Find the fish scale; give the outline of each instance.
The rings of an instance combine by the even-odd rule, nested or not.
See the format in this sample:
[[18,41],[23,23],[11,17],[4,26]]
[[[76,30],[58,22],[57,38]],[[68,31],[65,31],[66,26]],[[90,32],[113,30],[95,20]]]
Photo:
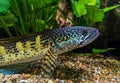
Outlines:
[[33,62],[39,60],[40,60],[43,62],[40,64],[41,68],[41,73],[42,77],[46,77],[50,76],[52,72],[53,72],[57,65],[56,63],[57,61],[57,57],[58,55],[84,46],[90,43],[98,37],[99,33],[97,29],[95,28],[80,26],[73,26],[71,27],[65,27],[57,29],[54,29],[42,32],[39,32],[35,34],[32,34],[15,38],[1,39],[0,42],[0,73],[8,74],[17,73],[24,69]]

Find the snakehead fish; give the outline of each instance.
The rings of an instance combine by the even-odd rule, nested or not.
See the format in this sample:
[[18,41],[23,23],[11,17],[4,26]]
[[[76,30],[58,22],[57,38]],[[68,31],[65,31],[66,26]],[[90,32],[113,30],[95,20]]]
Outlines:
[[74,26],[70,27],[66,27],[57,29],[53,29],[48,31],[42,32],[38,32],[38,33],[26,36],[23,36],[16,38],[1,39],[0,42],[0,73],[7,74],[17,73],[24,69],[33,62],[39,60],[41,61],[41,74],[45,76],[50,75],[52,71],[56,68],[56,60],[58,55],[72,50],[75,49],[82,47],[90,43],[98,37],[99,33],[97,29],[89,27],[79,26]]

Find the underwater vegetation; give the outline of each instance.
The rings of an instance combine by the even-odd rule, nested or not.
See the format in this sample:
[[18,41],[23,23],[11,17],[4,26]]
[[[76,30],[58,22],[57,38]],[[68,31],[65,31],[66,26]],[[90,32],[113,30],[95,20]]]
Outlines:
[[[44,0],[1,0],[0,3],[2,7],[0,7],[0,20],[1,18],[0,22],[1,26],[0,27],[4,29],[10,37],[13,37],[13,35],[23,35],[33,32],[37,32],[42,30],[50,28],[53,24],[54,26],[56,25],[55,22],[54,18],[56,14],[55,14],[57,10],[57,6],[58,0],[57,1],[49,0],[48,1]],[[14,34],[11,33],[14,32]]]
[[58,10],[62,12],[62,17],[66,19],[67,18],[71,21],[73,25],[92,26],[96,24],[94,23],[101,22],[102,22],[104,18],[106,12],[107,12],[116,8],[120,6],[120,4],[117,4],[113,6],[102,8],[100,6],[100,0],[83,0],[85,1],[80,0],[76,1],[77,0],[69,0],[69,5],[71,8],[72,12],[74,16],[72,19],[67,16],[66,13],[59,8],[58,5],[61,0],[54,1],[54,0],[18,0],[1,0],[0,3],[0,29],[5,32],[7,33],[7,37],[11,37],[20,35],[24,35],[29,33],[41,31],[47,29],[60,27],[59,26],[55,20],[56,14]]
[[[43,78],[46,75],[50,75],[55,68],[55,71],[51,78],[60,82],[65,82],[64,80],[68,81],[70,80],[76,83],[77,82],[84,83],[95,82],[106,83],[104,82],[120,83],[120,58],[118,58],[120,55],[120,25],[120,4],[119,0],[55,0],[0,0],[0,73],[9,74],[11,75],[6,75],[0,74],[0,82],[8,82],[7,80],[18,82],[33,82],[33,77],[36,82],[39,82],[41,81],[40,74]],[[19,75],[15,77],[9,73],[19,73]],[[59,55],[57,60],[54,54]],[[51,81],[51,79],[44,80],[47,82]],[[3,38],[11,38],[7,40]],[[72,51],[68,53],[64,53],[68,51]],[[62,27],[67,26],[67,29]],[[58,63],[56,69],[56,62]],[[95,28],[89,28],[91,27],[97,27]],[[63,80],[57,80],[59,79],[65,79]],[[98,36],[100,31],[100,36]],[[95,38],[96,40],[92,42]],[[45,57],[40,57],[43,55]],[[79,49],[75,49],[79,47]],[[39,59],[42,58],[43,60]]]

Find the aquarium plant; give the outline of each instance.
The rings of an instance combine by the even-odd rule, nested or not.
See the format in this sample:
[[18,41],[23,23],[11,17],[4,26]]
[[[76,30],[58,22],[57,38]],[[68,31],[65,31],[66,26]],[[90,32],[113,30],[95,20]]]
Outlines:
[[[58,1],[52,0],[0,0],[0,29],[7,32],[6,33],[11,37],[20,35],[24,35],[29,33],[41,31],[46,29],[55,28],[59,26],[56,21],[55,19],[57,10],[59,9],[58,7],[58,3],[62,0],[56,0]],[[100,0],[70,0],[70,7],[72,8],[72,12],[74,15],[73,19],[71,19],[74,25],[81,25],[88,26],[92,26],[97,22],[102,22],[104,18],[106,12],[107,12],[120,6],[120,4],[113,6],[105,8],[101,8],[100,5]],[[66,17],[63,10],[62,14]]]

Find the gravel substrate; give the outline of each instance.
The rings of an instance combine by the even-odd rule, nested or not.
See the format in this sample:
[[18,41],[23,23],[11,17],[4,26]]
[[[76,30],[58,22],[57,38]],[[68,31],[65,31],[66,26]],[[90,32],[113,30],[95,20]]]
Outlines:
[[[58,60],[58,66],[54,73],[50,78],[45,78],[47,79],[40,78],[39,71],[38,63],[36,67],[35,64],[33,68],[33,66],[28,68],[20,74],[14,74],[6,75],[0,74],[0,83],[120,83],[120,61],[117,60],[112,57],[106,57],[102,55],[96,54],[69,54],[70,55],[66,54],[62,55],[59,55]],[[86,55],[88,56],[85,56]]]

